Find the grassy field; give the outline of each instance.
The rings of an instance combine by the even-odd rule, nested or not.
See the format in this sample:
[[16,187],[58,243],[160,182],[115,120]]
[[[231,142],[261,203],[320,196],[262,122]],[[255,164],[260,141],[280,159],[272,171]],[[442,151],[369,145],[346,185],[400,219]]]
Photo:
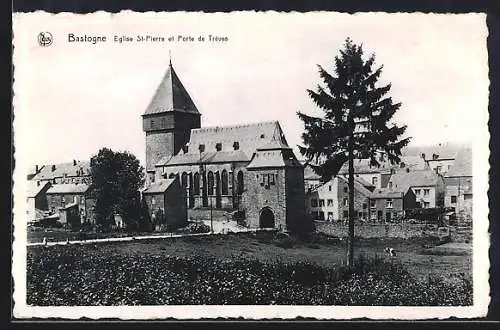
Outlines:
[[[78,244],[29,247],[27,265],[27,303],[31,305],[112,305],[215,304],[350,305],[407,305],[411,306],[444,305],[470,305],[472,300],[471,273],[471,255],[460,250],[458,255],[451,255],[454,249],[445,249],[429,255],[432,250],[423,248],[433,242],[418,240],[357,240],[356,245],[356,265],[352,268],[345,267],[345,241],[316,235],[306,241],[269,233],[238,234],[175,238],[101,244]],[[387,245],[397,250],[397,257],[385,256],[384,249]]]
[[[165,254],[174,256],[185,257],[196,255],[226,259],[237,256],[268,262],[279,260],[285,262],[307,261],[322,266],[340,265],[345,264],[346,240],[319,238],[311,242],[294,242],[293,246],[285,248],[276,245],[270,233],[261,233],[257,235],[242,234],[226,235],[218,235],[207,237],[190,237],[107,244],[97,244],[88,249],[88,253],[92,255],[108,254],[112,255],[129,256],[139,255],[145,257]],[[366,257],[378,257],[398,260],[414,275],[422,278],[428,275],[441,275],[463,273],[468,278],[472,278],[472,256],[467,253],[455,253],[451,252],[431,254],[422,246],[433,243],[427,240],[366,239],[358,239],[355,244],[355,256],[362,255]],[[388,257],[384,252],[384,247],[393,247],[397,252],[397,257]],[[32,251],[36,254],[36,250]]]

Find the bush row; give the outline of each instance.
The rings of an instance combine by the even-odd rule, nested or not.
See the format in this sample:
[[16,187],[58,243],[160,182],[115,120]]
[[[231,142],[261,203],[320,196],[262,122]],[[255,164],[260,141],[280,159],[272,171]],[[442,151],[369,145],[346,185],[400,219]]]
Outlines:
[[401,264],[380,259],[359,259],[353,268],[337,267],[327,268],[308,262],[286,263],[279,261],[268,263],[236,257],[225,259],[197,256],[182,258],[166,255],[139,256],[135,255],[108,255],[96,253],[77,246],[39,248],[28,253],[27,276],[28,304],[44,306],[53,305],[109,305],[218,304],[341,305],[402,305],[419,306],[450,305],[472,305],[472,287],[470,281],[459,275],[454,281],[431,277],[425,281],[417,281]]

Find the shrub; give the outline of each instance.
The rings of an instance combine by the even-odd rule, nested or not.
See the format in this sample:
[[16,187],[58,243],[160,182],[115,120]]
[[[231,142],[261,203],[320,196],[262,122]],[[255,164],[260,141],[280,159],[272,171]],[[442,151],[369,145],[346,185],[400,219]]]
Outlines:
[[208,233],[211,231],[210,226],[206,225],[202,223],[190,223],[190,224],[183,228],[178,229],[177,228],[176,233],[188,234],[203,233]]

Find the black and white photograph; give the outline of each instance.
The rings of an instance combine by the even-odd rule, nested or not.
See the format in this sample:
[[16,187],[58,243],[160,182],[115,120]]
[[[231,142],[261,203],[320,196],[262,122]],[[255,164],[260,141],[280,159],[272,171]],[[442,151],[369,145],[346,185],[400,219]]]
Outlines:
[[53,14],[38,12],[13,14],[14,116],[14,239],[13,243],[14,315],[18,318],[48,318],[191,319],[225,317],[259,319],[308,317],[318,319],[404,319],[469,318],[486,316],[489,300],[488,165],[488,64],[486,14],[361,13],[349,14],[330,12],[134,13]]

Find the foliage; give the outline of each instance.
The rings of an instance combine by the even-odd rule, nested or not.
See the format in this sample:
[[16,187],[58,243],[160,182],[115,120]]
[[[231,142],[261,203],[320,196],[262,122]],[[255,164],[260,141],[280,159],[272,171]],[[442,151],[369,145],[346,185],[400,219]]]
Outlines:
[[187,234],[206,233],[210,232],[210,226],[203,224],[205,223],[201,223],[193,222],[195,223],[191,223],[185,227],[177,230],[176,232],[179,233]]
[[406,126],[399,126],[390,122],[397,110],[401,107],[401,103],[393,103],[392,98],[385,95],[391,90],[391,84],[380,87],[375,87],[383,68],[371,69],[376,59],[373,53],[365,62],[362,47],[352,43],[351,39],[347,38],[339,56],[335,56],[333,74],[328,73],[323,67],[318,65],[320,76],[324,82],[324,86],[318,85],[316,91],[306,90],[314,102],[324,113],[322,117],[317,117],[298,112],[298,116],[304,123],[305,131],[302,135],[304,146],[299,146],[301,154],[306,157],[309,165],[325,181],[329,181],[333,177],[337,175],[344,163],[348,162],[349,185],[349,222],[348,263],[352,265],[353,251],[352,244],[354,237],[354,158],[369,159],[372,166],[380,166],[380,161],[386,158],[393,164],[400,162],[401,149],[409,143],[409,138],[400,139],[406,130]]
[[423,281],[416,279],[400,264],[379,259],[358,259],[352,268],[340,267],[324,267],[308,262],[287,263],[280,261],[265,263],[256,260],[239,257],[224,259],[196,256],[183,258],[161,254],[146,257],[140,254],[116,255],[96,253],[95,246],[59,246],[29,250],[27,266],[27,290],[28,304],[45,306],[78,305],[127,305],[236,304],[325,305],[405,305],[416,306],[453,305],[472,305],[472,287],[470,281],[459,275],[453,280],[433,277]]
[[138,221],[144,220],[141,204],[139,190],[144,185],[144,174],[143,169],[136,157],[128,152],[115,152],[107,148],[102,148],[96,155],[91,158],[91,167],[92,183],[90,189],[91,195],[96,201],[95,208],[96,222],[103,227],[108,227],[112,225],[114,221],[114,214],[120,213],[127,226],[133,229],[140,227]]

